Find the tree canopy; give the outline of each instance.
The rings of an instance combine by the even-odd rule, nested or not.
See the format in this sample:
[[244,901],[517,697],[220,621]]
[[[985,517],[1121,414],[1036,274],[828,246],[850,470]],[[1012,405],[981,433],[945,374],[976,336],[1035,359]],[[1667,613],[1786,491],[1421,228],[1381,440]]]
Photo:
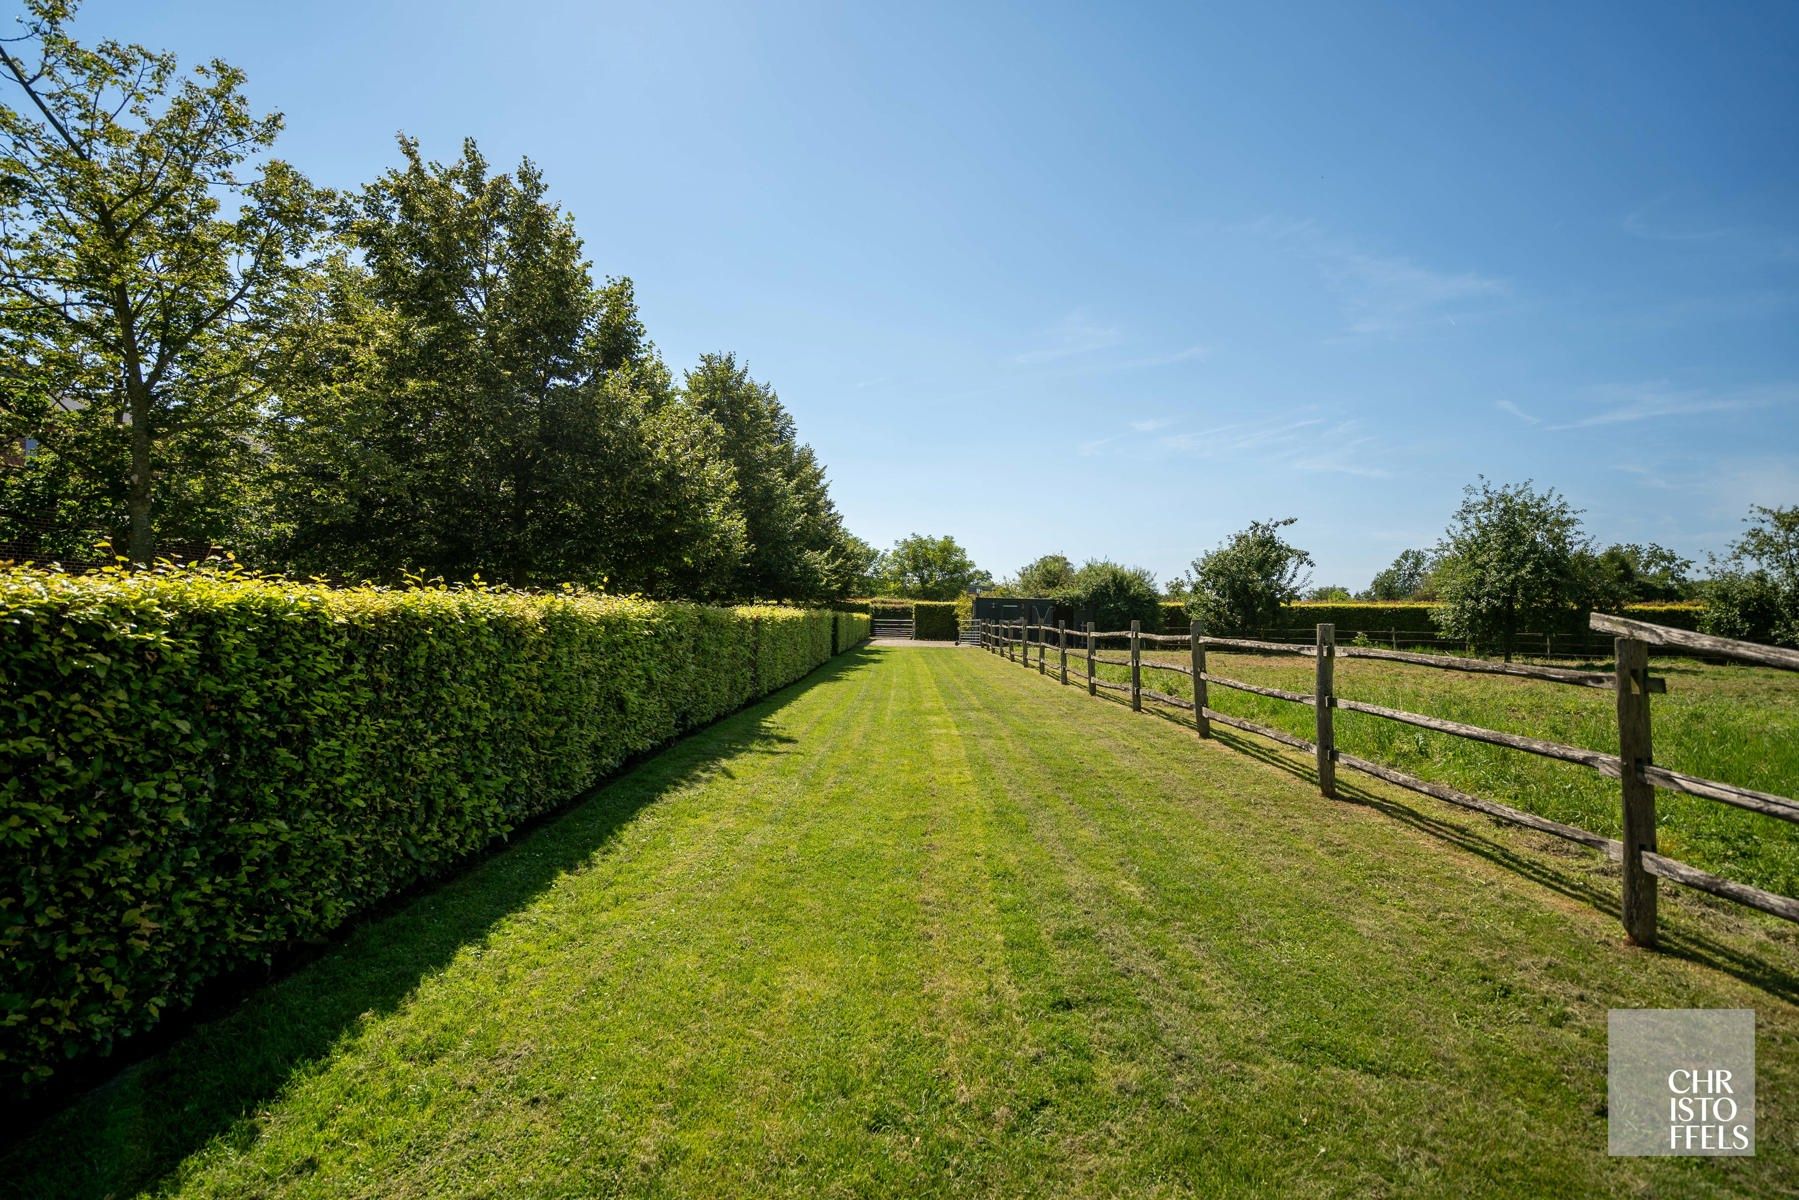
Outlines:
[[159,540],[228,537],[257,454],[248,431],[261,395],[258,374],[289,295],[307,279],[323,224],[323,194],[287,163],[262,157],[283,127],[280,114],[256,115],[242,92],[243,72],[214,60],[181,77],[173,56],[109,40],[85,47],[67,33],[72,6],[55,0],[26,0],[25,38],[0,47],[0,70],[25,103],[0,106],[0,344],[4,351],[7,392],[24,402],[12,418],[39,446],[32,462],[8,475],[1,500],[10,523],[48,529],[72,520],[109,536],[138,563],[150,560]]
[[1714,563],[1714,577],[1703,588],[1708,607],[1701,628],[1712,634],[1799,648],[1799,505],[1780,507],[1753,506],[1746,520],[1747,526],[1722,561]]
[[1055,596],[1071,585],[1075,576],[1075,569],[1069,558],[1060,554],[1047,554],[1022,567],[1010,585],[1019,595],[1027,597],[1046,597]]
[[1187,599],[1189,612],[1209,632],[1223,634],[1251,632],[1277,625],[1282,607],[1298,598],[1309,581],[1311,555],[1286,541],[1281,531],[1297,522],[1295,517],[1252,522],[1250,526],[1230,536],[1220,546],[1193,561]]
[[1397,601],[1423,597],[1429,587],[1433,564],[1430,554],[1423,550],[1409,549],[1401,552],[1389,566],[1376,574],[1361,598],[1377,601]]
[[1071,575],[1065,585],[1053,594],[1082,612],[1101,630],[1113,631],[1127,628],[1132,621],[1138,621],[1144,630],[1155,631],[1161,628],[1161,596],[1153,574],[1144,568],[1127,566],[1108,560],[1089,560]]
[[87,48],[69,37],[67,0],[28,0],[25,38],[0,46],[0,76],[23,102],[0,112],[0,383],[8,390],[0,434],[27,453],[0,475],[0,537],[45,558],[91,560],[102,538],[142,563],[172,545],[224,546],[258,567],[353,579],[494,578],[524,587],[574,583],[671,596],[823,600],[867,588],[876,556],[844,528],[821,464],[774,391],[728,353],[707,354],[677,382],[651,342],[629,278],[597,280],[574,224],[531,161],[495,172],[472,139],[443,162],[402,134],[397,165],[358,190],[333,196],[269,153],[283,122],[249,107],[242,72],[217,60],[181,75],[172,56],[108,40]]
[[978,567],[954,538],[947,535],[933,536],[914,533],[898,540],[882,558],[879,594],[915,599],[951,600],[977,587],[987,588],[992,582],[990,574]]
[[1589,547],[1577,511],[1554,489],[1538,491],[1531,483],[1497,486],[1484,479],[1464,489],[1464,497],[1437,549],[1437,579],[1442,603],[1434,617],[1447,633],[1479,642],[1500,644],[1509,662],[1517,633],[1526,628],[1560,628],[1576,623],[1590,590],[1577,561]]

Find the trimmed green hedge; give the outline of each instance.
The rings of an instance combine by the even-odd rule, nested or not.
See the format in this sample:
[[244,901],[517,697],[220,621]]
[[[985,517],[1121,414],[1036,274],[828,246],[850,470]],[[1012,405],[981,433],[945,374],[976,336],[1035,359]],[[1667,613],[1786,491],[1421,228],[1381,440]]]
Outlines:
[[955,601],[921,601],[913,602],[914,638],[922,640],[956,640],[958,627],[957,605]]
[[[42,1081],[68,1060],[96,1054],[190,1002],[204,982],[330,930],[386,896],[445,871],[530,818],[566,803],[629,759],[801,677],[830,657],[839,616],[763,605],[731,609],[575,594],[543,596],[476,590],[333,589],[202,570],[74,576],[14,567],[0,571],[0,1066],[7,1087]],[[846,628],[865,637],[867,616],[854,616]]]
[[1707,606],[1701,602],[1683,601],[1678,602],[1644,603],[1625,606],[1622,615],[1634,619],[1690,631],[1698,631]]
[[1338,631],[1383,630],[1430,634],[1439,632],[1431,616],[1438,606],[1432,603],[1365,601],[1306,602],[1302,601],[1283,608],[1283,616],[1293,627],[1309,630],[1318,623],[1334,623]]
[[865,613],[840,611],[833,612],[835,641],[834,646],[836,652],[841,652],[857,646],[871,636],[872,624],[871,618]]
[[964,601],[934,601],[891,598],[845,600],[842,607],[850,611],[861,613],[865,612],[876,618],[914,621],[914,638],[928,640],[954,640],[957,636],[959,608]]

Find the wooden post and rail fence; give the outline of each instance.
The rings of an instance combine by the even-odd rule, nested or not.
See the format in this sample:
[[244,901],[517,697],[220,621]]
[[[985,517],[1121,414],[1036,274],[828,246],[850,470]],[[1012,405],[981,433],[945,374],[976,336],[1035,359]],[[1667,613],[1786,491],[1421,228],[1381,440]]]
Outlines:
[[[1621,920],[1630,941],[1649,948],[1657,942],[1657,886],[1665,879],[1799,923],[1799,900],[1730,880],[1658,854],[1656,838],[1656,793],[1667,789],[1799,824],[1799,800],[1683,774],[1654,764],[1650,696],[1666,691],[1666,681],[1649,673],[1649,649],[1799,671],[1799,652],[1595,613],[1589,618],[1592,631],[1613,636],[1615,668],[1609,673],[1336,644],[1334,625],[1319,624],[1312,644],[1207,636],[1196,621],[1185,635],[1144,634],[1136,621],[1125,631],[1068,630],[1065,621],[1056,624],[1060,684],[1069,683],[1068,638],[1084,638],[1085,670],[1076,676],[1093,696],[1100,688],[1126,693],[1132,711],[1141,711],[1145,699],[1193,713],[1197,736],[1209,739],[1214,724],[1253,734],[1313,755],[1319,789],[1324,796],[1336,797],[1338,768],[1347,768],[1484,815],[1588,846],[1621,862]],[[1620,782],[1621,839],[1614,839],[1400,771],[1337,749],[1333,716],[1339,709],[1587,767]],[[1618,753],[1601,752],[1349,699],[1336,695],[1335,666],[1339,658],[1377,659],[1473,674],[1501,675],[1615,692]],[[1220,676],[1208,668],[1207,649],[1314,657],[1314,691],[1304,694]],[[1209,707],[1210,685],[1312,707],[1315,735],[1312,741]],[[1038,647],[1038,672],[1045,673],[1046,626],[989,622],[983,632],[982,647],[1030,667],[1030,646]],[[1186,675],[1193,684],[1193,701],[1143,686],[1145,670]],[[1190,650],[1190,664],[1142,659],[1144,642]],[[1100,641],[1128,639],[1128,658],[1100,654]],[[1099,663],[1127,669],[1128,683],[1099,677]]]

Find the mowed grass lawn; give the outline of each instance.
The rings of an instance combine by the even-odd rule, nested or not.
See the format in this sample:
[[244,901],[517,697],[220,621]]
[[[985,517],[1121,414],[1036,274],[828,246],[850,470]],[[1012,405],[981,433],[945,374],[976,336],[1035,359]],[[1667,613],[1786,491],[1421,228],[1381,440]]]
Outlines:
[[[0,1160],[0,1187],[24,1195],[320,1196],[1147,1195],[1776,1195],[1798,1178],[1799,948],[1784,927],[1669,900],[1669,954],[1622,945],[1605,865],[1420,798],[1369,790],[1360,801],[1324,801],[1294,760],[1237,737],[1201,744],[1188,729],[1086,697],[977,650],[867,649],[656,757],[497,856],[387,916],[37,1127]],[[1604,1151],[1607,1008],[1747,1006],[1758,1010],[1758,1156],[1733,1159],[1609,1159]]]
[[[1799,795],[1799,672],[1655,657],[1650,670],[1666,680],[1667,692],[1651,698],[1654,760],[1677,771],[1787,796]],[[1340,709],[1334,716],[1338,749],[1612,837],[1622,836],[1619,783],[1589,769]],[[1339,658],[1334,671],[1338,696],[1608,752],[1617,751],[1616,695],[1605,690],[1508,677],[1470,674],[1378,660]],[[1799,825],[1705,799],[1660,790],[1657,795],[1658,847],[1663,853],[1719,875],[1787,895],[1799,895]],[[1208,657],[1208,671],[1245,682],[1310,694],[1315,685],[1315,660],[1284,655],[1212,653]],[[1314,737],[1314,712],[1308,707],[1214,685],[1208,692],[1209,707],[1306,737]],[[1189,699],[1193,693],[1187,676],[1152,669],[1157,660],[1188,664],[1190,651],[1145,653],[1144,687]],[[1101,678],[1127,681],[1129,669],[1100,663]],[[1129,655],[1123,643],[1101,652],[1113,658]],[[1070,652],[1071,669],[1081,667],[1081,652]],[[1607,660],[1590,666],[1610,672]]]

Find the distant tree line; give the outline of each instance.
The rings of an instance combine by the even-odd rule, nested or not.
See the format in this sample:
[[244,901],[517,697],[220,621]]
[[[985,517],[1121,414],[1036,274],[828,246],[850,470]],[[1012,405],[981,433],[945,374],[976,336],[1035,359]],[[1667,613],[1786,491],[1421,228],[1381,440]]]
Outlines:
[[1692,599],[1706,602],[1700,625],[1706,632],[1799,647],[1799,507],[1752,507],[1745,532],[1722,558],[1712,557],[1707,578],[1694,578],[1692,562],[1657,544],[1596,545],[1583,528],[1580,513],[1554,489],[1539,489],[1532,484],[1498,485],[1484,479],[1468,487],[1444,534],[1432,548],[1405,550],[1357,596],[1341,586],[1311,586],[1312,555],[1289,540],[1294,518],[1254,521],[1193,561],[1190,570],[1159,589],[1150,571],[1097,560],[1077,568],[1062,554],[1042,555],[996,587],[1000,593],[1055,598],[1105,614],[1114,629],[1135,618],[1154,629],[1163,595],[1184,604],[1192,618],[1219,635],[1246,634],[1280,627],[1285,607],[1299,600],[1415,600],[1434,604],[1433,618],[1446,635],[1501,649],[1509,658],[1520,632],[1578,632],[1591,611],[1616,612],[1631,604]]
[[844,530],[820,464],[774,391],[729,354],[710,354],[676,377],[647,336],[629,278],[597,280],[576,229],[531,161],[496,173],[470,140],[450,162],[430,161],[416,141],[400,137],[398,165],[354,192],[317,188],[290,164],[268,157],[283,119],[251,111],[241,72],[217,60],[181,75],[172,56],[131,44],[80,45],[67,32],[72,3],[27,0],[24,37],[0,45],[0,74],[19,102],[0,110],[0,539],[44,559],[93,560],[99,539],[140,564],[175,546],[225,546],[257,566],[350,579],[481,576],[527,587],[572,582],[661,595],[814,599],[846,595],[866,580],[870,550]]

